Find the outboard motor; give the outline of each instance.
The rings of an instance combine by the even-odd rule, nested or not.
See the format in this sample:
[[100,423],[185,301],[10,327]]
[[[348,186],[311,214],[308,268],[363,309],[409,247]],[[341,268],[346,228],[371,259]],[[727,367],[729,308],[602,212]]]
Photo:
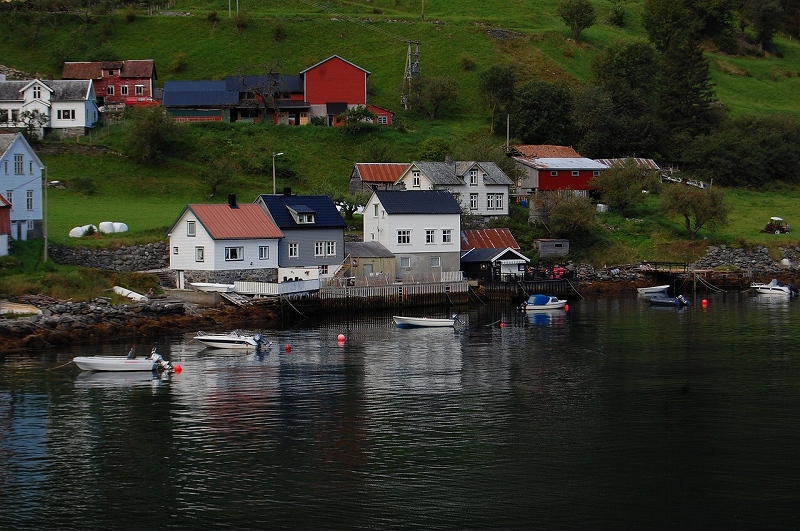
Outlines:
[[171,363],[163,358],[159,353],[157,353],[155,348],[153,348],[149,357],[156,365],[156,368],[160,371],[170,371],[174,369]]

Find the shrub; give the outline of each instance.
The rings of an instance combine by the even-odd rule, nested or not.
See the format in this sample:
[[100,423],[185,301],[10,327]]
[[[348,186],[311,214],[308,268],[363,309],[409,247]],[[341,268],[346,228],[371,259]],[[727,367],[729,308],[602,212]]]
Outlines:
[[475,70],[477,64],[475,60],[471,55],[467,54],[462,54],[459,59],[459,62],[461,70],[466,72]]

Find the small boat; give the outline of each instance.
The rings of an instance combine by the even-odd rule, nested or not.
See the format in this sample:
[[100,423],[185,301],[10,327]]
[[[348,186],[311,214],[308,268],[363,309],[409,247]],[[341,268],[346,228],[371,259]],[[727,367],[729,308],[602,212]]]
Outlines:
[[677,297],[659,296],[654,296],[650,297],[650,304],[654,306],[669,306],[680,307],[678,308],[689,306],[690,302],[682,295],[678,295]]
[[558,299],[556,296],[551,296],[540,294],[533,295],[530,295],[526,301],[522,303],[521,308],[526,311],[543,310],[556,310],[565,309],[567,301]]
[[456,323],[465,324],[456,313],[450,318],[439,318],[417,317],[393,316],[393,320],[398,328],[422,328],[455,327]]
[[230,293],[234,291],[235,284],[211,283],[194,282],[190,283],[193,287],[200,291],[211,292]]
[[247,332],[240,330],[236,330],[226,333],[208,333],[200,331],[193,338],[209,347],[217,348],[244,349],[253,350],[268,347],[271,343],[259,333]]
[[118,372],[141,371],[152,371],[173,370],[172,364],[164,359],[154,348],[149,356],[141,358],[135,358],[120,356],[81,356],[73,358],[73,362],[82,370],[95,371],[113,371]]
[[644,295],[646,296],[662,294],[666,294],[670,286],[669,284],[667,285],[662,285],[646,287],[637,288],[638,295]]
[[751,288],[755,290],[757,294],[784,296],[791,296],[797,293],[797,291],[793,286],[779,283],[777,279],[772,279],[771,283],[752,283]]

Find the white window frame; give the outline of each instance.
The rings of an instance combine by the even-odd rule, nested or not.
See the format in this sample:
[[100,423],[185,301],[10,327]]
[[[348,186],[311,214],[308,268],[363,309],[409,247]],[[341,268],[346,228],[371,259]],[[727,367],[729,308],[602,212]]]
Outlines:
[[470,186],[477,186],[478,184],[478,170],[476,169],[471,169],[470,172]]
[[114,91],[114,86],[112,85],[108,85],[107,88],[106,94],[109,95],[113,96],[115,92]]
[[503,193],[491,193],[487,195],[487,210],[503,210]]
[[478,210],[478,194],[476,193],[471,193],[470,196],[470,210]]
[[120,90],[122,96],[127,96],[129,92],[128,86],[126,85],[121,85]]
[[314,245],[314,256],[319,257],[324,256],[324,246],[325,242],[321,241],[317,241]]
[[551,170],[550,172],[550,176],[554,177],[558,176],[558,171],[556,170]]
[[187,221],[187,237],[195,237],[196,235],[196,222],[194,221]]
[[177,246],[173,247],[173,253],[174,255],[178,255],[179,253],[179,248],[180,247]]
[[411,245],[411,229],[397,229],[397,245]]
[[7,190],[6,195],[6,200],[11,204],[13,209],[13,190]]
[[259,260],[268,260],[269,258],[269,246],[259,246],[259,257],[258,255]]
[[196,246],[195,249],[195,261],[198,262],[204,262],[204,247],[202,246]]
[[138,96],[143,96],[144,94],[144,86],[142,85],[135,85],[134,87],[135,95]]
[[373,217],[377,218],[379,213],[379,206],[378,204],[374,204],[373,207]]
[[430,267],[433,268],[440,268],[441,266],[441,258],[438,256],[431,256],[430,259]]
[[244,261],[244,247],[240,246],[236,246],[234,247],[225,247],[224,256],[225,261]]
[[401,269],[407,269],[411,268],[410,257],[401,257],[399,258],[400,262],[400,265]]
[[576,170],[572,170],[571,175],[574,177],[576,177],[580,175],[580,171]]
[[595,177],[600,175],[600,171],[598,170],[594,170],[593,172],[593,176],[595,176]]
[[291,258],[299,258],[299,243],[289,243],[288,246],[288,257]]
[[31,212],[34,208],[34,194],[33,190],[27,190],[26,193],[26,209]]
[[24,175],[24,158],[22,154],[14,154],[14,175]]
[[325,242],[325,252],[327,256],[335,256],[336,254],[336,242],[334,241],[329,241]]
[[41,87],[39,86],[34,86],[33,89],[33,98],[36,99],[41,99]]
[[428,244],[435,244],[435,233],[436,233],[435,229],[426,229],[425,232],[425,243]]
[[442,229],[442,243],[443,243],[447,244],[452,243],[452,229]]
[[381,125],[388,125],[388,117],[385,115],[378,115],[377,120],[378,124]]
[[420,173],[418,170],[414,170],[413,172],[412,170],[412,187],[416,188],[420,187]]

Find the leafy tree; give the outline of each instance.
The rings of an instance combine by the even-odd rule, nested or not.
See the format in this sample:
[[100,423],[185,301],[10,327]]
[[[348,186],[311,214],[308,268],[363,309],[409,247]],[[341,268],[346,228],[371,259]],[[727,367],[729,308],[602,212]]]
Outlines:
[[661,194],[659,209],[662,214],[669,217],[679,216],[683,218],[684,226],[690,238],[694,239],[703,227],[712,229],[726,224],[731,208],[724,201],[724,194],[718,186],[706,189],[685,185],[669,185]]
[[417,160],[422,161],[443,161],[450,152],[450,148],[449,144],[445,139],[438,137],[430,137],[421,142]]
[[660,180],[657,171],[647,167],[641,166],[632,158],[627,158],[621,166],[616,166],[601,172],[598,176],[591,179],[589,184],[600,189],[601,200],[621,215],[625,215],[625,209],[630,205],[644,202],[645,197],[644,190],[653,191],[658,185]]
[[215,198],[219,188],[231,184],[236,165],[230,161],[228,157],[221,156],[215,157],[203,166],[199,173],[200,179],[209,186],[209,198]]
[[557,14],[565,23],[570,28],[573,38],[577,41],[583,31],[594,24],[596,20],[596,16],[594,8],[589,0],[560,0],[557,6]]
[[180,142],[182,138],[183,130],[177,127],[169,115],[160,107],[139,107],[129,110],[132,124],[128,132],[127,148],[132,158],[138,162],[145,164],[155,164],[163,160]]
[[490,134],[494,134],[495,130],[495,120],[498,111],[506,107],[513,101],[514,95],[514,87],[516,80],[516,76],[515,71],[511,67],[499,65],[494,65],[479,75],[479,88],[480,92],[490,109],[491,113],[491,119]]
[[534,80],[517,89],[510,111],[513,118],[511,125],[511,134],[526,143],[568,145],[573,144],[574,130],[571,114],[573,103],[572,93],[566,83],[551,83],[546,81]]
[[589,198],[576,195],[568,191],[557,191],[553,192],[542,192],[532,197],[530,205],[530,222],[543,224],[552,236],[584,238],[593,232],[597,224],[595,207]]
[[452,104],[457,98],[457,84],[454,78],[448,76],[426,77],[418,76],[412,89],[410,99],[411,107],[420,109],[428,115],[431,119],[435,119],[440,110],[444,107]]
[[619,39],[614,41],[596,55],[592,62],[591,67],[595,82],[602,86],[612,89],[616,86],[625,86],[636,93],[648,98],[653,96],[657,88],[657,84],[660,68],[660,62],[657,50],[651,43],[640,39],[630,40]]
[[348,134],[356,134],[370,130],[375,129],[374,121],[376,120],[377,116],[374,112],[370,111],[369,108],[363,105],[357,105],[340,114],[337,118],[342,121],[342,127],[344,132]]
[[665,51],[669,46],[671,40],[677,36],[681,38],[687,37],[698,40],[710,38],[719,43],[721,39],[730,39],[734,29],[734,9],[736,5],[736,0],[646,0],[644,6],[642,17],[643,24],[651,40],[661,52]]
[[743,3],[743,7],[742,11],[749,20],[755,32],[756,41],[762,51],[771,47],[773,36],[779,27],[784,16],[784,10],[778,0],[748,0]]
[[20,121],[24,124],[25,130],[25,137],[30,141],[37,141],[42,135],[42,128],[48,123],[48,116],[38,110],[26,111],[21,112],[19,115]]

